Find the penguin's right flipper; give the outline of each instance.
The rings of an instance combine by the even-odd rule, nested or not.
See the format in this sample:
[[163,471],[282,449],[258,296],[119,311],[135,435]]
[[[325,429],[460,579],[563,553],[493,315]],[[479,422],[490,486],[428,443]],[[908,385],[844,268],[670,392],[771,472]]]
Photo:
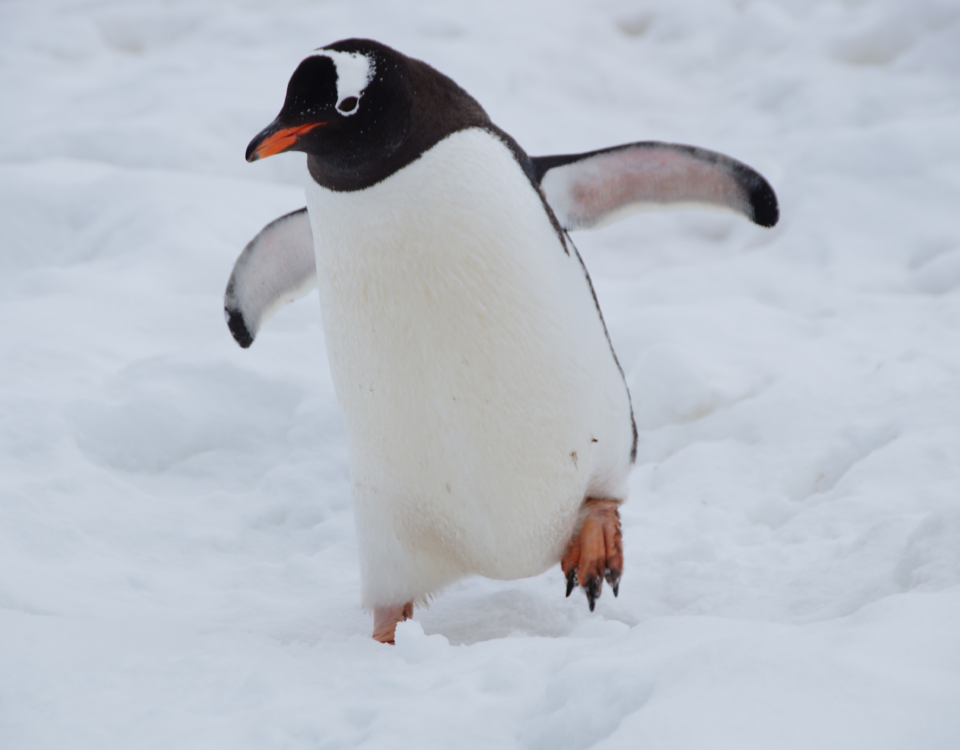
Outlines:
[[732,210],[765,227],[777,224],[779,213],[776,195],[766,179],[750,167],[723,154],[691,146],[657,142],[638,142],[582,154],[531,158],[535,179],[562,227],[568,230],[591,228],[611,222],[626,214],[647,208],[681,204],[693,204]]
[[264,227],[245,248],[237,260],[227,286],[225,296],[225,315],[229,329],[241,347],[246,348],[252,344],[262,323],[281,307],[303,296],[316,286],[317,280],[313,236],[306,207],[276,219]]

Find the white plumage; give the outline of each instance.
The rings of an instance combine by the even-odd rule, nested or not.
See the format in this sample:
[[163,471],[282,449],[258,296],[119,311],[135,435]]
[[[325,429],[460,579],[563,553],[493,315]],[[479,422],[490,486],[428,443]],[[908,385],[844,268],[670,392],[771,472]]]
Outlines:
[[310,183],[307,194],[315,245],[324,331],[331,369],[348,436],[365,607],[421,599],[467,574],[507,579],[536,575],[559,560],[586,495],[624,500],[633,437],[627,391],[608,342],[585,272],[575,252],[567,254],[534,189],[505,144],[486,130],[470,129],[452,134],[390,178],[364,190],[338,193]]

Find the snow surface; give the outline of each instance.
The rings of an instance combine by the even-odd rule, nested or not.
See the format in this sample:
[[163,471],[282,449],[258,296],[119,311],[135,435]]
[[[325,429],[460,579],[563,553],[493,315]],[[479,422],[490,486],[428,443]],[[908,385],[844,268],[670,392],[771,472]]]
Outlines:
[[[960,746],[960,12],[956,0],[601,0],[593,2],[219,2],[6,0],[0,7],[0,481],[0,748],[589,748],[956,748]],[[578,152],[646,138],[688,143],[730,154],[763,172],[781,197],[782,223],[766,231],[733,216],[691,211],[641,215],[599,231],[577,233],[636,403],[641,448],[623,515],[627,565],[618,600],[607,589],[591,615],[580,591],[567,601],[559,567],[534,580],[464,582],[401,625],[393,649],[371,641],[371,619],[361,609],[343,430],[330,384],[316,299],[303,300],[272,318],[249,352],[236,347],[223,322],[222,292],[236,256],[267,221],[303,205],[304,158],[296,153],[245,164],[245,144],[279,112],[289,74],[310,50],[348,36],[370,36],[426,60],[461,83],[532,155]]]

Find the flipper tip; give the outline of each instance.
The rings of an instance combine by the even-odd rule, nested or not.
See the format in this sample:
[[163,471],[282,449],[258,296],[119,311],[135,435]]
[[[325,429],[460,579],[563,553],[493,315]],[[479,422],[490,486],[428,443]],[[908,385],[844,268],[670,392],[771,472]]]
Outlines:
[[225,308],[225,313],[228,327],[238,344],[244,349],[248,348],[252,345],[254,338],[247,327],[242,314],[239,310],[233,310],[229,308]]
[[777,198],[773,190],[763,178],[750,192],[750,201],[753,214],[752,219],[758,225],[769,228],[775,226],[779,219],[779,210]]

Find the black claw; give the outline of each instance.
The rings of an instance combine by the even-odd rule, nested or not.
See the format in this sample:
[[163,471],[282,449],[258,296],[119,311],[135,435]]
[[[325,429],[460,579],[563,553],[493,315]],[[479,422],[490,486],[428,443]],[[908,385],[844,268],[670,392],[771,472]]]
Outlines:
[[602,578],[598,577],[590,577],[586,583],[586,593],[590,611],[593,612],[595,607],[595,602],[600,596],[602,588]]
[[576,585],[576,573],[577,569],[574,566],[567,574],[566,593],[566,597],[570,597],[571,593]]
[[620,577],[620,571],[618,570],[609,569],[606,574],[606,580],[611,586],[615,597],[618,596]]

